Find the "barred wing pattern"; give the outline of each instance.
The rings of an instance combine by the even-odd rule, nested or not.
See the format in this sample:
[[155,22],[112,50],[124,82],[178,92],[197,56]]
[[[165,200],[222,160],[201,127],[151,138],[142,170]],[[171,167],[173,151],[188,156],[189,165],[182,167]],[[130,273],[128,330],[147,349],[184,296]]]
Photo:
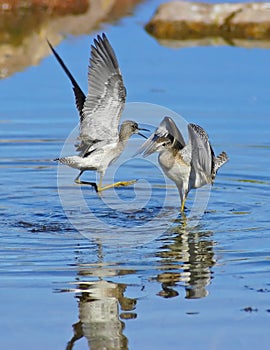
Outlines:
[[[118,130],[120,118],[123,110],[126,98],[126,91],[123,80],[115,54],[105,34],[94,39],[94,45],[91,46],[91,54],[88,75],[88,93],[83,108],[83,113],[80,128],[80,139],[83,144],[91,144],[97,141],[108,140],[118,140]],[[81,150],[79,145],[78,150]]]
[[189,188],[197,188],[202,186],[208,183],[212,183],[212,175],[214,164],[214,153],[212,148],[210,144],[208,136],[204,129],[197,125],[191,123],[188,125],[188,129],[191,146],[192,152],[192,163],[190,181]]

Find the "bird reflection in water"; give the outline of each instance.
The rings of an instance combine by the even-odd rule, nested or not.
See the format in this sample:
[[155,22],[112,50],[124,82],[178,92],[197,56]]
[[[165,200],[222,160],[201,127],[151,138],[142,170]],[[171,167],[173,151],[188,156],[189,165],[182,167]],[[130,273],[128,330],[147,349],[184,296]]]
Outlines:
[[98,276],[99,274],[100,279],[92,282],[79,282],[77,291],[80,291],[78,295],[79,321],[73,325],[73,329],[74,335],[68,343],[66,349],[69,350],[73,349],[75,342],[83,337],[87,338],[89,349],[94,350],[106,349],[110,350],[115,349],[119,349],[123,350],[128,349],[128,341],[123,332],[125,325],[124,320],[130,319],[134,319],[138,316],[134,311],[136,304],[136,299],[129,298],[124,296],[127,286],[126,284],[121,284],[108,281],[102,278],[101,274],[112,275],[110,276],[134,273],[134,271],[127,270],[123,271],[115,270],[101,267],[95,268],[83,269],[79,271],[79,278]]
[[[72,326],[74,334],[67,345],[66,350],[73,349],[75,342],[83,337],[87,338],[89,349],[94,350],[106,349],[110,350],[115,349],[128,350],[128,338],[124,335],[125,321],[137,318],[136,308],[138,300],[146,294],[141,284],[136,286],[125,283],[119,283],[115,282],[119,277],[123,279],[130,276],[138,276],[140,271],[121,267],[121,263],[104,263],[101,244],[97,263],[92,264],[78,263],[78,277],[75,283],[77,287],[68,290],[77,293],[79,313],[79,321]],[[182,287],[185,291],[185,299],[205,298],[208,294],[207,289],[213,276],[211,270],[215,263],[213,247],[212,232],[189,228],[181,222],[175,224],[171,231],[156,241],[157,249],[153,249],[152,255],[155,257],[157,265],[154,271],[159,271],[155,276],[152,269],[148,270],[141,264],[143,280],[149,283],[156,282],[161,285],[161,289],[157,294],[165,299],[179,296]],[[135,298],[126,297],[127,289],[132,286],[137,289]]]
[[215,262],[213,248],[214,243],[211,238],[212,232],[197,231],[191,230],[190,232],[184,224],[173,228],[174,234],[170,233],[166,238],[161,238],[162,244],[156,256],[161,259],[162,271],[154,278],[161,283],[162,290],[157,295],[166,298],[174,297],[180,295],[176,288],[179,285],[184,287],[187,299],[203,298],[208,295],[207,287],[210,283],[212,276],[211,268],[214,266]]

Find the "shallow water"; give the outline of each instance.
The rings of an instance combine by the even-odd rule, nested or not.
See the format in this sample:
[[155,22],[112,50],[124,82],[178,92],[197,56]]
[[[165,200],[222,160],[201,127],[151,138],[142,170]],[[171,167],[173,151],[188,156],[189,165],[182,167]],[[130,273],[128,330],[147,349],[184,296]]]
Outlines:
[[[198,123],[207,130],[216,152],[227,151],[231,160],[219,172],[204,214],[197,223],[190,219],[184,220],[178,215],[179,197],[171,183],[166,193],[166,182],[158,168],[135,158],[116,174],[118,178],[138,176],[148,182],[139,181],[135,188],[122,188],[105,193],[100,199],[89,187],[80,188],[71,182],[78,172],[64,168],[59,169],[52,160],[60,154],[65,140],[77,123],[77,114],[70,84],[53,58],[49,56],[37,67],[31,67],[0,82],[1,98],[1,170],[0,174],[1,192],[0,214],[1,218],[1,289],[1,348],[15,349],[176,349],[180,348],[201,349],[253,349],[260,344],[260,349],[269,349],[270,301],[269,268],[270,264],[269,185],[269,117],[270,113],[269,94],[269,50],[232,47],[200,47],[173,49],[161,46],[143,30],[143,23],[151,16],[159,1],[150,1],[137,7],[135,14],[114,24],[103,27],[115,48],[127,88],[129,102],[147,102],[162,105],[182,115],[187,121]],[[86,91],[86,71],[89,49],[93,36],[68,37],[56,48]],[[112,210],[110,206],[119,203],[144,203],[151,183],[151,199],[138,211]],[[77,198],[83,198],[94,215],[90,218],[76,202]],[[194,191],[187,202],[187,217],[190,212],[195,195]],[[150,217],[157,218],[160,212],[162,220],[145,226]],[[135,137],[129,145],[131,151],[141,140]],[[97,216],[107,229],[98,231]],[[94,174],[87,173],[84,178],[96,179]],[[69,198],[62,207],[63,193]],[[83,234],[76,231],[77,224]],[[166,203],[162,202],[165,197],[170,199]]]

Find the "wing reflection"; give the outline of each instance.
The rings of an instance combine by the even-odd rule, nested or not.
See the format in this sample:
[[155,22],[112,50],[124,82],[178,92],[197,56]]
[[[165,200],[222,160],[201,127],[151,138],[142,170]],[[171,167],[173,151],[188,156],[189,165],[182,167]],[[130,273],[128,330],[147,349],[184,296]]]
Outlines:
[[162,289],[158,294],[160,296],[165,298],[176,297],[179,293],[173,288],[180,284],[184,286],[186,293],[186,298],[191,299],[207,297],[208,293],[206,288],[209,284],[212,277],[211,268],[215,263],[213,248],[214,243],[211,238],[212,233],[210,232],[188,230],[183,224],[174,228],[174,233],[172,236],[164,238],[163,243],[160,249],[156,254],[157,257],[161,258],[161,269],[165,270],[156,276],[156,280],[160,282]]
[[[136,251],[134,256],[121,256],[121,262],[117,261],[105,262],[108,258],[103,250],[102,244],[97,244],[96,258],[97,262],[86,263],[81,260],[88,259],[93,251],[89,254],[84,253],[82,258],[76,257],[78,271],[74,289],[68,290],[77,293],[79,321],[73,325],[73,335],[67,345],[66,350],[71,350],[78,339],[85,337],[91,350],[104,349],[108,350],[117,349],[128,350],[128,340],[124,332],[126,320],[137,319],[136,305],[138,300],[147,296],[147,291],[153,288],[142,288],[142,284],[156,283],[157,295],[166,298],[171,298],[182,294],[181,290],[185,289],[185,299],[203,298],[208,295],[207,287],[210,283],[213,276],[211,269],[215,263],[213,245],[212,232],[192,229],[182,223],[177,225],[168,233],[152,244],[151,253],[147,250],[143,261],[139,259]],[[136,269],[127,267],[128,260],[132,262]],[[134,278],[139,280],[139,284],[134,284],[129,281]],[[131,288],[134,297],[129,297]],[[80,254],[78,250],[76,254]]]

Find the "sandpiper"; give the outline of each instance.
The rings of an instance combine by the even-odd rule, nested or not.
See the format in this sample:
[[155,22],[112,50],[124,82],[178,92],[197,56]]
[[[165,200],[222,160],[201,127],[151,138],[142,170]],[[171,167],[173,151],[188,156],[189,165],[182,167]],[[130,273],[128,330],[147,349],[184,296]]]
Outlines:
[[166,116],[155,131],[143,144],[135,154],[143,153],[144,158],[154,152],[159,152],[158,160],[160,165],[167,177],[174,181],[178,189],[181,201],[181,212],[183,212],[185,207],[185,202],[188,194],[191,189],[201,187],[207,184],[213,184],[217,171],[221,166],[227,162],[229,158],[224,151],[216,157],[209,141],[208,135],[202,127],[191,123],[187,125],[189,138],[187,144],[172,118]]
[[[127,186],[136,182],[136,180],[118,182],[102,187],[102,181],[107,168],[120,156],[124,149],[129,138],[135,133],[147,138],[138,131],[143,130],[148,131],[147,129],[139,128],[137,122],[128,120],[122,123],[119,131],[119,123],[124,108],[126,97],[126,90],[116,56],[112,47],[104,32],[102,35],[98,35],[91,47],[91,52],[88,73],[88,94],[86,96],[59,55],[47,39],[48,43],[54,55],[66,73],[72,84],[76,100],[76,104],[80,117],[80,132],[76,149],[79,153],[75,155],[55,159],[61,163],[81,171],[74,181],[79,184],[88,184],[93,186],[97,192],[103,191],[112,187]],[[85,170],[92,170],[97,171],[100,175],[99,183],[82,181],[79,179]]]

